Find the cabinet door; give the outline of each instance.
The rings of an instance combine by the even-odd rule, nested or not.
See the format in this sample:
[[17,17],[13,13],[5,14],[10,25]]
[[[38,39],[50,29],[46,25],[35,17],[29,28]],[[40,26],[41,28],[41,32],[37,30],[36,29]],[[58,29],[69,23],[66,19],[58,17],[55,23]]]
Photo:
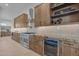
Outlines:
[[12,39],[19,43],[20,43],[20,35],[21,34],[17,33],[14,32],[12,36]]
[[42,15],[41,20],[41,26],[46,26],[50,25],[50,4],[47,3],[45,4],[40,5],[42,6],[41,9],[41,14],[42,12],[41,17]]
[[75,56],[79,56],[79,43],[75,43]]
[[36,8],[35,6],[35,19],[34,20],[35,26],[40,26],[41,24],[41,20],[40,22],[41,18],[41,6],[37,6]]
[[32,45],[34,45],[34,51],[41,55],[43,55],[43,41],[38,41]]
[[27,14],[23,14],[19,16],[14,19],[14,27],[16,28],[20,28],[27,27],[28,22],[28,18]]
[[35,7],[35,19],[34,20],[35,26],[45,26],[50,24],[50,11],[49,4],[45,3],[46,4],[41,4]]
[[79,56],[79,48],[75,48],[75,56]]
[[[62,22],[65,23],[67,19],[67,23],[70,23],[79,22],[79,13],[76,13],[63,17],[64,21]],[[75,10],[78,10],[79,8],[79,4],[74,4],[70,6],[69,7]]]
[[[40,42],[34,43],[30,43],[29,48],[30,46],[30,50],[31,49],[37,53],[41,55],[45,54],[44,53],[44,48],[42,44],[43,44],[41,40]],[[41,44],[41,45],[40,46],[40,44]]]
[[75,49],[72,45],[68,44],[66,44],[64,43],[62,47],[62,55],[65,56],[74,56],[75,54]]
[[29,45],[30,49],[31,49],[41,55],[45,54],[44,53],[44,45],[43,40],[40,39],[45,39],[41,36],[34,36],[33,38],[33,35],[30,39]]

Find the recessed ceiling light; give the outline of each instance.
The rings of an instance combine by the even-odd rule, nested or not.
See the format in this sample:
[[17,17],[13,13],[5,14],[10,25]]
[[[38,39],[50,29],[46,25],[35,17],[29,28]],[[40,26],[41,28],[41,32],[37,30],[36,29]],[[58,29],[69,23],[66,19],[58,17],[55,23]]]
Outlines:
[[6,3],[5,6],[8,6],[8,3]]

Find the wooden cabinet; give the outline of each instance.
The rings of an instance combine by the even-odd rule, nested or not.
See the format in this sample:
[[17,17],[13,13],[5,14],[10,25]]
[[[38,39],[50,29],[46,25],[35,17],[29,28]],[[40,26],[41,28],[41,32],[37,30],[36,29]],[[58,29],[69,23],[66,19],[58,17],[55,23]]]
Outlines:
[[62,49],[62,55],[65,56],[74,56],[75,54],[75,49],[72,45],[66,44],[64,42]]
[[50,25],[50,5],[48,3],[44,3],[42,4],[41,4],[35,7],[35,17],[34,22],[36,27],[39,26],[46,26]]
[[[53,20],[52,24],[56,25],[57,23],[57,25],[62,24],[70,24],[79,22],[79,16],[78,18],[79,14],[79,4],[75,4],[69,3],[70,4],[66,3],[64,4],[62,4],[56,7],[55,7],[51,9],[55,9],[50,13],[52,13],[51,16],[52,22]],[[59,20],[60,20],[60,21],[59,22]]]
[[27,27],[28,22],[28,18],[27,14],[23,14],[19,16],[14,19],[14,27],[16,28],[20,28]]
[[19,43],[20,43],[20,34],[15,32],[13,32],[12,35],[12,39]]
[[56,4],[59,6],[54,6],[54,3],[44,3],[42,4],[41,4],[35,7],[35,17],[34,21],[36,28],[38,26],[42,26],[55,25],[68,24],[75,23],[79,22],[79,16],[78,18],[79,14],[79,4],[77,3],[78,4],[70,3]]
[[9,26],[0,26],[0,37],[11,36],[11,27]]
[[[79,22],[79,12],[76,13],[69,16],[70,18],[69,17],[70,21],[71,22]],[[76,5],[72,5],[71,7],[79,11],[79,4],[74,4]]]
[[44,55],[44,42],[43,41],[44,37],[39,35],[34,35],[32,36],[31,36],[29,44],[30,49],[31,49],[41,55]]
[[77,43],[75,43],[75,56],[79,56],[79,42]]
[[79,48],[75,48],[75,56],[79,56]]
[[58,46],[60,46],[59,53],[60,56],[79,56],[79,42],[77,43],[69,41],[70,42],[66,41],[62,41],[60,45]]
[[35,19],[34,20],[35,26],[40,26],[41,24],[41,6],[37,6],[36,8],[35,6]]
[[11,36],[11,32],[6,32],[2,31],[1,33],[1,37],[10,36]]

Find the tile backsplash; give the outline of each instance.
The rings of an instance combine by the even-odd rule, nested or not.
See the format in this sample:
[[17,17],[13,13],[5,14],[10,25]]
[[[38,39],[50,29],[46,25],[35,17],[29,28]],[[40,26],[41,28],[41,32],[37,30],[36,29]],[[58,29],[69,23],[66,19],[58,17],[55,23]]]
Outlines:
[[41,27],[37,28],[37,33],[43,35],[51,37],[64,38],[71,39],[75,39],[76,40],[77,39],[78,41],[79,37],[79,24],[72,24],[70,25],[63,25],[55,26],[51,26]]

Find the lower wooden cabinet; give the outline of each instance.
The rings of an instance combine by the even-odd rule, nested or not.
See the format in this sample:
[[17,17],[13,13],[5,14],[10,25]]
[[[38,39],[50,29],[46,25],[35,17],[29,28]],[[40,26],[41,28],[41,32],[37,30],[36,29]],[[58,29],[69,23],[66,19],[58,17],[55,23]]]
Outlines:
[[75,52],[75,56],[79,56],[79,48],[76,48]]
[[59,51],[59,55],[62,56],[79,56],[79,43],[69,42],[68,42],[64,41],[66,42],[62,41],[60,45]]
[[[76,43],[73,41],[61,41],[59,45],[59,56],[79,56],[79,43],[78,42]],[[39,35],[32,35],[30,38],[29,46],[30,48],[31,49],[37,53],[41,55],[44,55],[45,51],[43,50],[45,49],[44,46],[44,37]]]
[[20,34],[18,33],[13,32],[12,35],[12,39],[19,43],[20,43]]
[[42,36],[37,35],[33,35],[30,39],[29,46],[29,48],[36,52],[37,53],[41,55],[44,55],[44,40],[43,42],[44,37]]
[[75,43],[75,56],[79,56],[79,43]]
[[65,56],[74,56],[75,54],[75,48],[72,46],[67,44],[63,44],[62,51],[62,55]]
[[1,33],[1,37],[10,36],[11,36],[11,32],[6,32],[2,31]]
[[39,45],[39,43],[37,44],[30,44],[30,48],[37,53],[41,55],[43,55],[43,49],[42,45]]

